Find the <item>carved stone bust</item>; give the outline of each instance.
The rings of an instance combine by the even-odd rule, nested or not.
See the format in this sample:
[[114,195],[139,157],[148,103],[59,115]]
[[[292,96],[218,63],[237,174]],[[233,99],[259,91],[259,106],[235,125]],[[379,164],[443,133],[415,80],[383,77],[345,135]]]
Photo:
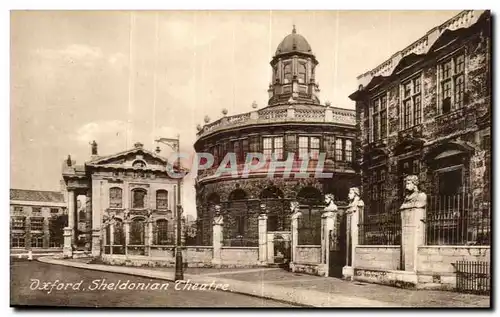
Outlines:
[[405,183],[406,195],[400,209],[421,208],[425,207],[427,202],[427,198],[425,193],[419,191],[418,187],[419,181],[417,175],[410,175],[405,178]]
[[325,196],[325,200],[326,206],[324,209],[325,214],[328,215],[338,211],[338,207],[337,206],[334,202],[334,195],[332,194],[326,194]]
[[365,203],[361,200],[360,196],[360,192],[358,187],[353,187],[351,188],[350,188],[348,196],[349,202],[347,213],[353,213],[358,211],[359,207],[363,207]]
[[219,205],[215,205],[215,210],[214,221],[213,219],[214,224],[218,225],[222,225],[223,223],[223,216],[221,210],[221,206]]

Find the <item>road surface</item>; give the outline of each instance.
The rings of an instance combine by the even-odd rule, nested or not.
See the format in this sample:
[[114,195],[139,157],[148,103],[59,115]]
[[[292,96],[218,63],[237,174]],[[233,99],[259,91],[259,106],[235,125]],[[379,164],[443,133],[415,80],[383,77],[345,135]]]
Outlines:
[[245,295],[213,290],[216,285],[212,285],[209,291],[209,285],[204,286],[205,290],[187,290],[184,284],[176,284],[170,281],[158,280],[114,273],[108,273],[48,264],[35,261],[12,261],[11,266],[11,287],[10,300],[11,306],[24,305],[50,306],[93,307],[181,307],[185,308],[194,307],[292,307],[290,304]]

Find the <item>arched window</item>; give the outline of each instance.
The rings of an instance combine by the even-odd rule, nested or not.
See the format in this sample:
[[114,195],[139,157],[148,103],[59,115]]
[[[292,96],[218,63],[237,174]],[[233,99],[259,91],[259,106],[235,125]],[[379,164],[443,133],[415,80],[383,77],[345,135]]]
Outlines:
[[305,83],[306,81],[306,65],[301,63],[299,63],[298,68],[298,79],[299,83]]
[[174,244],[173,238],[170,234],[169,236],[168,227],[168,221],[164,219],[160,219],[156,221],[155,232],[155,245],[165,245]]
[[124,245],[125,240],[124,237],[123,223],[120,219],[116,219],[115,217],[114,228],[113,241],[113,245]]
[[156,208],[159,210],[167,210],[168,208],[168,191],[164,190],[158,190],[156,193]]
[[130,245],[144,245],[145,235],[144,237],[145,232],[144,223],[143,219],[139,218],[135,218],[130,224]]
[[289,63],[284,66],[284,84],[291,83],[292,79],[292,65],[293,64]]
[[114,187],[109,189],[109,207],[112,208],[122,208],[122,189],[118,187]]
[[145,201],[146,195],[147,193],[145,189],[144,189],[138,188],[140,189],[134,189],[132,192],[132,208],[145,208]]
[[146,167],[146,163],[144,161],[140,160],[137,160],[133,162],[132,166],[138,168],[144,168]]

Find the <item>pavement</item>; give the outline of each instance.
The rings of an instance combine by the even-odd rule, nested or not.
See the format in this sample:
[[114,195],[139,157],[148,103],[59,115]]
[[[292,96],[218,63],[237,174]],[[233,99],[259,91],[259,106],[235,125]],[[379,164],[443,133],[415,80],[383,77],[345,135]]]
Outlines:
[[[244,294],[303,306],[328,307],[468,307],[490,307],[490,297],[445,291],[427,290],[411,290],[382,285],[348,281],[329,277],[321,277],[289,272],[279,268],[226,269],[208,268],[186,268],[184,272],[184,279],[189,284],[227,284],[227,292]],[[51,257],[42,257],[37,260],[46,263],[107,272],[112,272],[165,280],[174,281],[174,268],[153,268],[118,266],[99,264],[90,264],[88,259],[76,259],[64,260]]]
[[[172,282],[121,274],[69,267],[65,267],[21,259],[15,259],[10,265],[10,305],[16,308],[34,306],[38,308],[56,306],[89,308],[93,307],[110,308],[147,308],[170,307],[186,308],[197,307],[295,307],[296,305],[239,294],[216,291],[184,289],[189,284],[177,285]],[[51,287],[44,287],[46,282],[51,283]],[[115,284],[121,287],[108,289]],[[70,283],[74,283],[69,288],[64,285]],[[154,289],[154,285],[161,286]]]

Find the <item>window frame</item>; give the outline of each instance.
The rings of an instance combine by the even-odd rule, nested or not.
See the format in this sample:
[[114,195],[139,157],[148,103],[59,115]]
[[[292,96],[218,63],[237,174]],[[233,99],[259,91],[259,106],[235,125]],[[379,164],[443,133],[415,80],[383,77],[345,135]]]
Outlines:
[[[467,57],[465,48],[462,47],[447,55],[438,60],[436,67],[437,87],[437,95],[438,115],[444,115],[463,108],[465,104],[466,77],[466,61]],[[444,92],[449,90],[449,110],[444,111]],[[450,65],[449,73],[448,77],[444,77],[444,72],[443,67],[448,64]],[[445,84],[449,84],[449,89],[444,89]],[[462,62],[460,63],[456,61],[460,58],[462,58]],[[457,65],[461,65],[461,69],[457,70]],[[457,82],[461,77],[461,82],[457,84]]]
[[[147,207],[147,202],[148,192],[146,189],[142,188],[135,188],[131,190],[132,195],[131,200],[131,209],[146,209]],[[142,208],[135,205],[135,192],[139,192],[140,191],[144,192]]]
[[[44,229],[44,218],[42,217],[30,217],[30,231],[43,231]],[[38,225],[38,224],[42,224],[41,225],[40,229],[37,229],[40,227],[34,228],[33,224],[35,223]],[[36,221],[36,222],[34,221],[35,219]]]
[[[284,158],[284,136],[282,135],[263,135],[262,138],[262,152],[266,161],[269,161],[273,155],[278,160],[283,160]],[[266,140],[270,140],[270,145],[270,149],[269,147],[266,148]],[[277,140],[281,140],[281,147],[277,146]],[[269,145],[269,144],[267,144],[268,147]]]
[[[108,196],[109,202],[108,200],[109,206],[109,208],[114,209],[119,209],[123,208],[123,189],[120,187],[112,186],[114,187],[110,187],[108,191]],[[120,198],[120,202],[119,206],[112,205],[112,198],[111,196],[113,191],[118,189],[119,190]],[[118,198],[114,198],[113,200],[118,201]]]
[[[374,142],[385,139],[387,137],[388,127],[387,117],[388,103],[388,92],[384,91],[371,99],[370,104],[369,125],[370,133],[369,138],[369,142]],[[384,121],[381,117],[385,117]]]
[[422,123],[423,122],[422,95],[422,84],[423,78],[421,70],[420,72],[416,73],[401,81],[400,86],[400,130],[404,130],[412,128]]
[[[301,150],[306,149],[307,151],[307,155],[308,159],[313,161],[317,161],[321,152],[322,146],[321,147],[322,140],[322,136],[320,135],[298,135],[297,150],[297,156],[301,161],[303,158],[301,154]],[[301,143],[301,138],[303,139],[307,139],[307,147],[304,147]],[[312,143],[313,138],[318,140],[317,146],[313,147],[313,141]],[[317,151],[317,155],[313,155],[313,151]]]
[[[155,203],[157,211],[158,210],[169,210],[169,194],[168,190],[164,189],[158,189],[156,192],[155,199]],[[166,198],[162,198],[161,200],[166,200],[165,207],[160,208],[159,199],[158,195],[164,193],[166,194]]]

